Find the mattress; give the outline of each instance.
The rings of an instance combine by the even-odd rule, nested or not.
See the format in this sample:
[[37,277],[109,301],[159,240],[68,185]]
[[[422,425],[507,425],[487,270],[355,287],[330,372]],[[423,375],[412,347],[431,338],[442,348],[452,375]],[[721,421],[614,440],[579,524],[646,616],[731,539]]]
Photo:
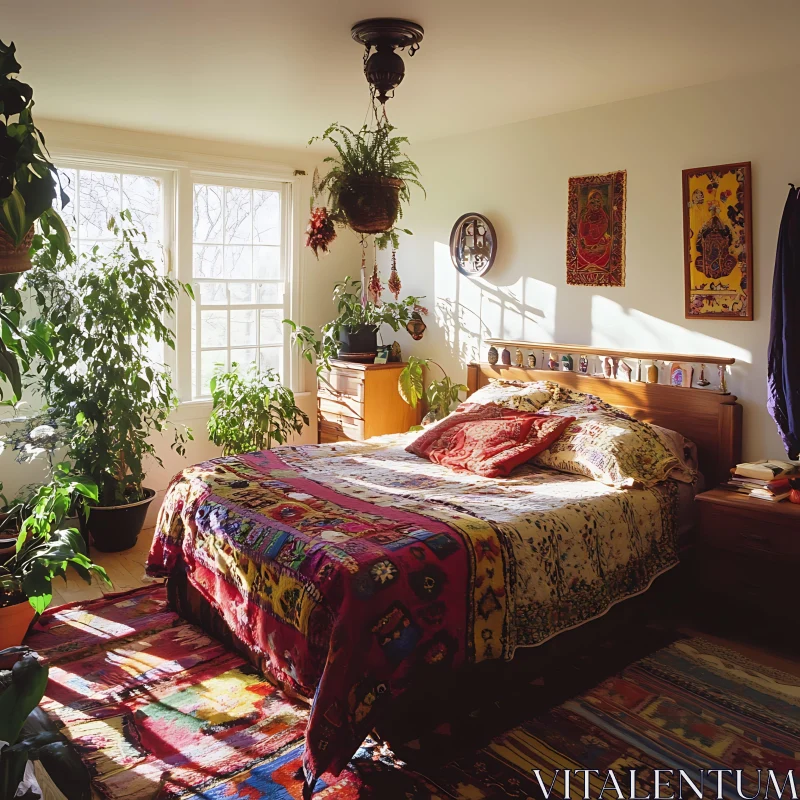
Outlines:
[[333,445],[283,448],[205,462],[183,471],[171,484],[160,513],[148,565],[151,575],[168,575],[179,569],[225,620],[236,637],[258,656],[264,670],[292,692],[313,698],[303,761],[310,781],[328,769],[337,774],[370,731],[414,682],[440,678],[454,667],[494,659],[510,659],[517,648],[534,646],[605,613],[615,603],[646,590],[656,577],[677,564],[678,488],[671,480],[645,490],[618,490],[582,477],[524,465],[509,478],[495,479],[455,472],[405,452],[408,435]]

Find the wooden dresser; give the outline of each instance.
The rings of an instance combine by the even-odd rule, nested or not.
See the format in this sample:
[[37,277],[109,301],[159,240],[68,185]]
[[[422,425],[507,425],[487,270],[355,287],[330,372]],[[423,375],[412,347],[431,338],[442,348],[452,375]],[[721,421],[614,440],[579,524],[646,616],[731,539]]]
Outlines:
[[705,600],[705,616],[721,618],[734,626],[741,625],[756,630],[768,625],[796,635],[800,630],[800,616],[797,611],[797,585],[800,578],[800,506],[787,502],[773,503],[722,489],[714,489],[696,496],[699,507],[699,526],[697,544],[695,582]]
[[397,390],[398,377],[406,363],[362,364],[333,360],[330,369],[322,372],[318,379],[317,391],[318,403],[318,443],[365,439],[378,435],[403,432],[420,423],[422,410],[420,403],[415,410],[403,401]]

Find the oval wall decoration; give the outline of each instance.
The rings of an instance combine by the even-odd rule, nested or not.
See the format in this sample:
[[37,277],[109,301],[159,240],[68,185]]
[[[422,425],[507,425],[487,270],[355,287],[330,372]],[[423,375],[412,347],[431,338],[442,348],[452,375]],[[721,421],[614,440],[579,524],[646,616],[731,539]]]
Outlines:
[[494,263],[497,251],[497,240],[495,231],[490,221],[483,215],[476,213],[469,213],[461,216],[453,226],[450,239],[450,252],[453,263],[457,270],[468,277],[480,277],[487,273]]

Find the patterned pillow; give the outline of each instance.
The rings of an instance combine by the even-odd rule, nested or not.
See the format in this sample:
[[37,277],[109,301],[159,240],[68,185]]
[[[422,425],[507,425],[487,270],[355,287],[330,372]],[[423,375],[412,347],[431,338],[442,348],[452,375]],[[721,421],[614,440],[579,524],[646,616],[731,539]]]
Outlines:
[[436,424],[429,427],[405,449],[409,452],[458,471],[467,471],[487,477],[507,477],[515,467],[526,462],[552,444],[575,418],[553,415],[541,415],[513,410],[496,405],[479,405],[464,403],[458,410]]
[[558,385],[548,381],[525,382],[501,380],[492,380],[489,384],[479,389],[467,398],[466,403],[476,405],[496,405],[507,408],[523,411],[536,412],[546,403],[552,399],[553,391]]
[[570,390],[569,394],[561,394],[562,400],[554,400],[542,407],[541,412],[572,416],[576,418],[553,445],[534,459],[535,464],[567,472],[585,475],[595,480],[618,488],[633,487],[650,487],[677,474],[673,471],[681,471],[681,462],[650,424],[635,419],[622,410],[603,402],[599,398]]

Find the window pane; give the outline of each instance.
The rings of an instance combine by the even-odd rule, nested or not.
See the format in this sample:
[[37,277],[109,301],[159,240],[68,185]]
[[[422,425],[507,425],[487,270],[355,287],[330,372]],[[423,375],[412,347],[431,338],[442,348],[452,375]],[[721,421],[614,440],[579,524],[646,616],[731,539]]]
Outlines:
[[254,302],[254,283],[235,283],[231,282],[229,285],[230,297],[230,303],[234,305]]
[[228,301],[226,287],[225,283],[208,283],[204,282],[199,284],[199,297],[201,305],[227,305]]
[[63,209],[60,208],[61,200],[57,198],[55,205],[63,219],[73,239],[77,233],[76,209],[77,203],[76,195],[78,190],[77,175],[76,170],[72,169],[58,169],[62,188],[69,197],[69,201]]
[[201,352],[201,394],[207,395],[210,393],[209,382],[214,373],[220,366],[224,369],[228,369],[227,355],[227,351],[223,350],[213,350]]
[[202,278],[223,278],[223,268],[222,247],[214,245],[194,245],[194,260],[193,273],[195,277]]
[[109,238],[113,235],[107,229],[108,220],[120,212],[120,174],[86,171],[80,171],[79,202],[80,207],[79,236],[89,238]]
[[137,228],[143,231],[150,241],[158,241],[161,237],[162,216],[161,211],[161,181],[148,176],[132,175],[123,175],[123,207],[131,212],[133,221]]
[[252,247],[248,246],[234,246],[224,246],[224,272],[226,278],[248,278],[252,277]]
[[263,246],[255,246],[253,249],[254,267],[254,277],[263,279],[278,280],[282,279],[281,270],[281,252],[279,247]]
[[231,337],[231,346],[253,345],[257,345],[256,328],[256,314],[255,310],[231,310],[230,315]]
[[282,348],[276,347],[270,347],[268,348],[261,348],[260,353],[260,368],[263,370],[270,368],[275,370],[280,373],[282,372]]
[[283,302],[283,283],[258,283],[258,302],[261,304],[278,304]]
[[227,310],[209,310],[205,311],[201,311],[201,345],[203,348],[208,347],[218,347],[227,345],[227,331],[228,329]]
[[253,192],[254,217],[253,232],[254,241],[261,244],[276,245],[281,245],[281,222],[280,193],[273,191],[257,191]]
[[260,344],[282,344],[285,331],[282,322],[284,315],[281,309],[262,309],[260,312]]
[[193,238],[195,242],[222,242],[222,202],[223,190],[221,186],[215,186],[195,184],[194,189],[194,217]]
[[225,243],[248,243],[252,241],[252,217],[251,198],[252,194],[249,189],[225,188]]
[[257,352],[255,348],[248,348],[244,349],[231,349],[231,368],[233,368],[234,361],[238,367],[237,372],[244,373],[256,360],[256,354]]

